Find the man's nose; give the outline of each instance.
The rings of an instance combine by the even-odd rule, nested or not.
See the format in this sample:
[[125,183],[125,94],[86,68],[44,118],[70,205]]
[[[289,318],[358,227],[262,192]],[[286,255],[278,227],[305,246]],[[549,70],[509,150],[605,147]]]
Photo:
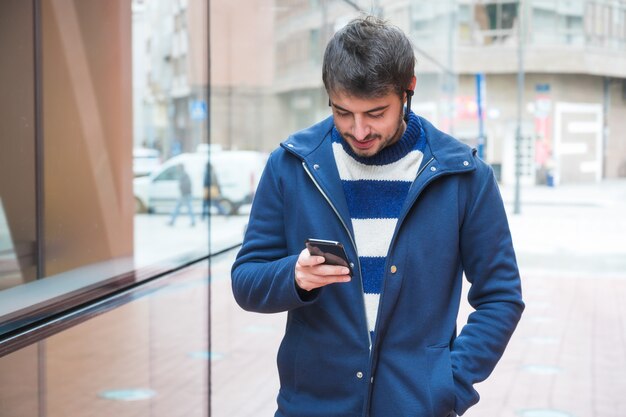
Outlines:
[[360,141],[364,140],[370,133],[370,127],[362,117],[355,116],[353,130],[353,134],[356,139]]

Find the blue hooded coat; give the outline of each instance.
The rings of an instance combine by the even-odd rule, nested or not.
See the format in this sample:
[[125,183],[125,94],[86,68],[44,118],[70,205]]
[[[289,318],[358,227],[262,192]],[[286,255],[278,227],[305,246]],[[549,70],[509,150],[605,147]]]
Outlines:
[[[271,154],[256,193],[245,238],[232,269],[232,286],[236,302],[246,310],[263,313],[288,312],[286,330],[277,357],[280,381],[276,417],[436,417],[462,414],[480,399],[472,385],[488,378],[502,354],[524,310],[519,274],[502,199],[491,168],[476,156],[472,149],[420,119],[426,134],[427,144],[421,166],[402,209],[389,247],[376,325],[376,337],[370,347],[357,251],[348,208],[332,151],[330,133],[334,123],[331,117],[307,129],[293,134]],[[295,283],[295,264],[307,238],[341,241],[354,265],[354,277],[350,282],[332,284],[303,294]],[[470,285],[468,301],[474,310],[459,333],[457,322],[464,274]]]

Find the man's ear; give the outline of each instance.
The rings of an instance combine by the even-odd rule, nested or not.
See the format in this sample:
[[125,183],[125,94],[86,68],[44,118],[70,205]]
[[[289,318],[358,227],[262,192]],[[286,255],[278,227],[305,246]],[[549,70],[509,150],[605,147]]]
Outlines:
[[411,99],[414,93],[414,91],[416,84],[416,78],[417,77],[413,76],[409,85],[407,89],[404,94],[404,98],[405,100],[406,106],[404,114],[404,121],[408,123],[409,117],[410,112],[411,114]]
[[411,91],[411,92],[415,91],[415,87],[417,84],[417,79],[414,74],[413,78],[411,78],[411,81],[408,86],[404,93],[404,97],[403,98],[404,104],[406,104],[407,100],[410,100],[409,93],[407,92]]

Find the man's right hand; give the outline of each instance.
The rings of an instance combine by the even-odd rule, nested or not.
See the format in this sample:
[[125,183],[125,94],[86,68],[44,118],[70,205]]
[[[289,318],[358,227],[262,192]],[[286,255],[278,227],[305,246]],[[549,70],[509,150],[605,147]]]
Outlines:
[[321,256],[314,256],[309,253],[308,249],[305,248],[299,255],[295,268],[295,280],[297,285],[302,289],[308,291],[325,286],[332,283],[347,282],[351,280],[349,268],[342,266],[324,264],[325,259]]

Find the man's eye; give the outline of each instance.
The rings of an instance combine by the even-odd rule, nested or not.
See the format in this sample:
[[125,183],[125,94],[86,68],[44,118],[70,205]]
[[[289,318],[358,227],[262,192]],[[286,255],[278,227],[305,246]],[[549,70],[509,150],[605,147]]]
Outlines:
[[368,114],[370,118],[375,118],[373,119],[382,118],[384,114],[384,113],[378,113],[374,114]]
[[350,114],[346,112],[341,112],[337,111],[336,114],[339,117],[346,117]]

